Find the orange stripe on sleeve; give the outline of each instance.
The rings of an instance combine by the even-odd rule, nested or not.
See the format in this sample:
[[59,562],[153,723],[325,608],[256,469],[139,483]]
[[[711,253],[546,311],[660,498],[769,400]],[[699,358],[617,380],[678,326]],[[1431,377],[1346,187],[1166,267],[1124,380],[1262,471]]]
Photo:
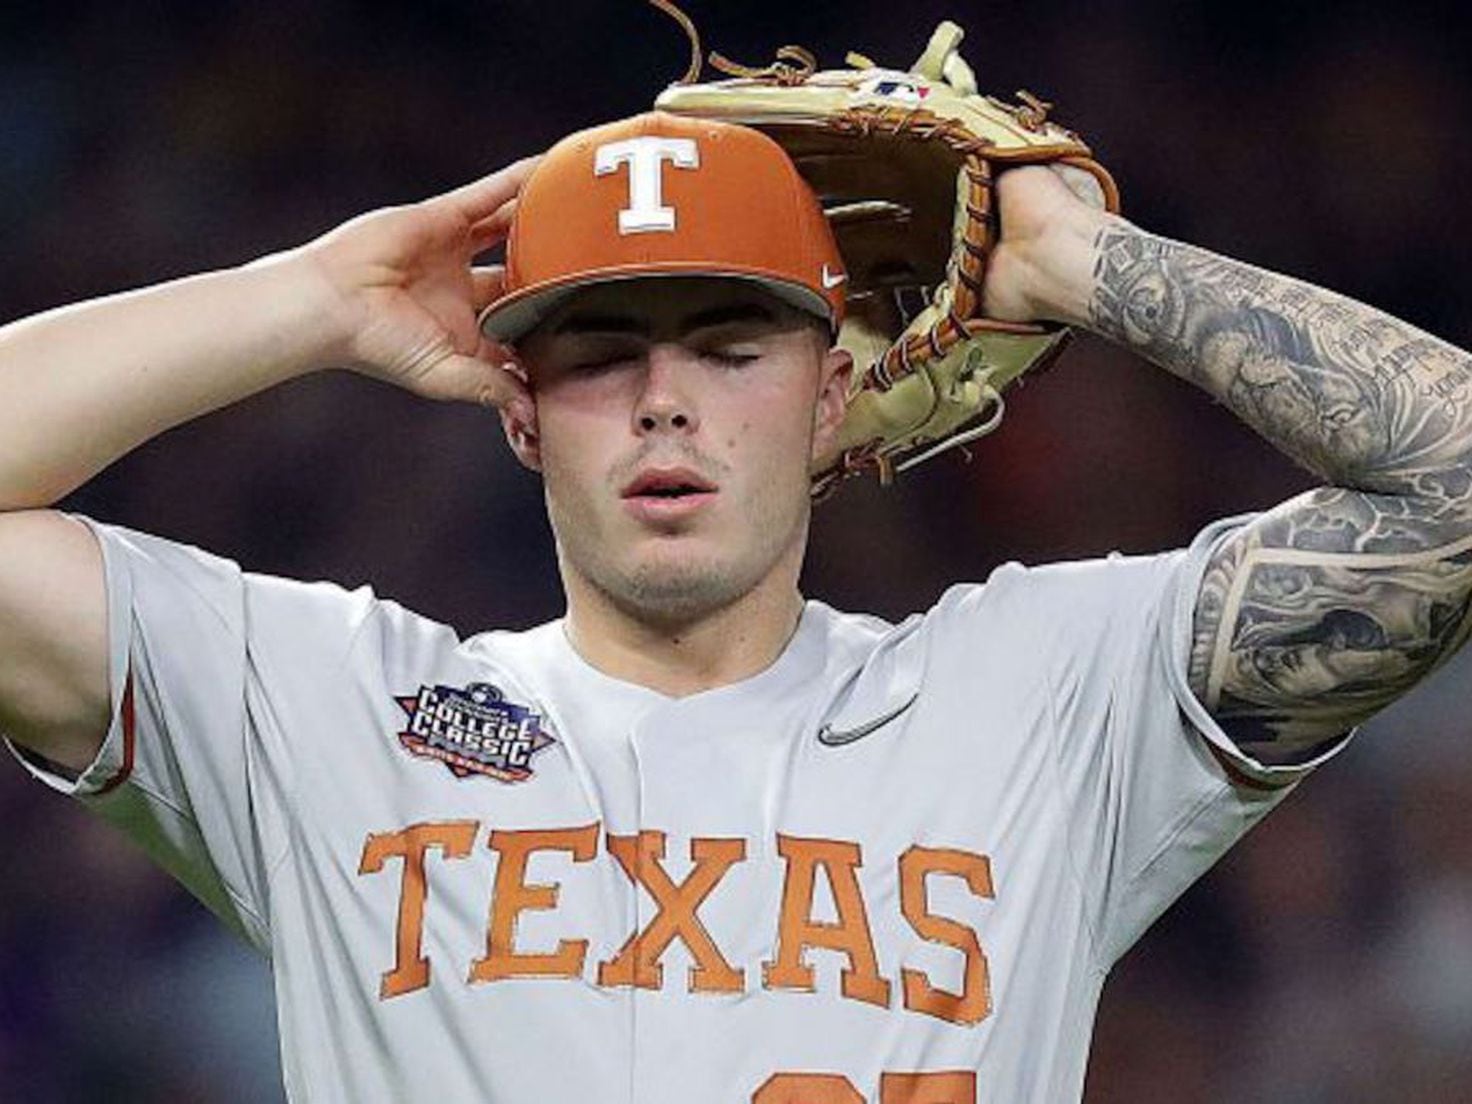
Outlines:
[[95,797],[105,795],[126,782],[132,774],[135,758],[136,726],[133,682],[130,671],[126,681],[121,706],[121,718],[123,730],[123,760],[118,772],[96,791]]

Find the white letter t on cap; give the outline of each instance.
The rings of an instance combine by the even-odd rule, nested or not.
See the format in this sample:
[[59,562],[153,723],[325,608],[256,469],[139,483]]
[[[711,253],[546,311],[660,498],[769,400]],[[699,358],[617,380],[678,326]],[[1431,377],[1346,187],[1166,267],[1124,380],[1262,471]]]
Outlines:
[[689,138],[642,136],[600,146],[595,152],[595,174],[601,176],[614,173],[626,162],[629,166],[629,207],[619,211],[619,232],[624,235],[654,231],[674,231],[676,227],[675,209],[662,205],[662,165],[667,160],[678,168],[693,169],[700,167],[697,143]]

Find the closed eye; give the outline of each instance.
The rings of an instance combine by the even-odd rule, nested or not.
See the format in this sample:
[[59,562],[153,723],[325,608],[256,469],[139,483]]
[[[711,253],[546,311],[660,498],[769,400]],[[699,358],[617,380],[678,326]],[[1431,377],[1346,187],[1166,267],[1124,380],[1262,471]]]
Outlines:
[[581,374],[592,374],[612,369],[635,360],[638,354],[633,352],[620,351],[590,356],[573,361],[569,368],[570,371]]
[[759,354],[749,353],[739,353],[722,350],[709,350],[701,353],[702,359],[726,368],[738,368],[752,363],[760,359]]

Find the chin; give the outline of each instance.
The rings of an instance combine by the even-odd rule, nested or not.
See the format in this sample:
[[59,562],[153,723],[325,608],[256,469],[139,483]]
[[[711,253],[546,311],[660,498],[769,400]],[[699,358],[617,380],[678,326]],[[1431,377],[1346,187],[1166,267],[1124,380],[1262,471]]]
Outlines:
[[[687,624],[729,608],[763,585],[804,538],[806,496],[790,512],[772,507],[777,498],[768,498],[765,509],[749,509],[730,516],[709,513],[662,531],[633,523],[619,512],[610,517],[592,510],[554,509],[551,514],[564,572],[575,575],[626,616],[653,624]],[[590,524],[590,513],[600,524]]]
[[755,586],[755,580],[746,580],[729,565],[709,556],[693,555],[682,550],[674,554],[656,554],[645,557],[619,580],[615,597],[621,604],[642,615],[662,620],[690,620],[728,606]]

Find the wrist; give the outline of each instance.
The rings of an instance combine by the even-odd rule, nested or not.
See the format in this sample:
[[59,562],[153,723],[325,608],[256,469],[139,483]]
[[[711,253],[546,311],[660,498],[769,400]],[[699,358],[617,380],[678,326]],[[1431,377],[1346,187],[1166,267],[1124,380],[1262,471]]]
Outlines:
[[1079,327],[1089,327],[1090,307],[1093,297],[1098,242],[1102,231],[1111,224],[1125,222],[1118,216],[1079,204],[1062,216],[1051,221],[1047,231],[1030,244],[1027,259],[1027,294],[1035,317]]
[[336,367],[346,366],[350,360],[354,326],[347,300],[316,253],[310,247],[302,247],[263,257],[244,266],[240,271],[252,289],[247,294],[260,297],[266,315],[274,319],[273,352],[269,359],[278,366],[280,381]]

